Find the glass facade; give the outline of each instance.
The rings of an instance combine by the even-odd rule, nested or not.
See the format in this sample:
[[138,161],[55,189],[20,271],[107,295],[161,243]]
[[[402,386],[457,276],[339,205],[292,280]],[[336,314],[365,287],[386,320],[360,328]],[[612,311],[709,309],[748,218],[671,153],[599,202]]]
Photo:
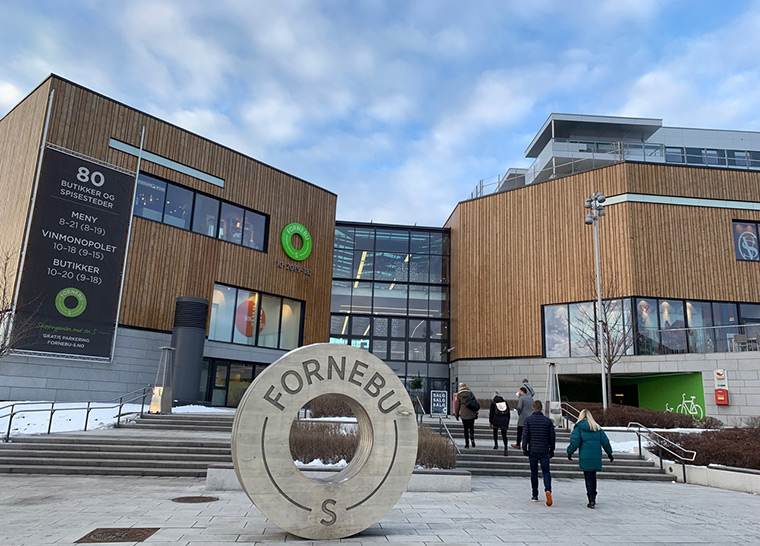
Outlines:
[[212,299],[208,338],[209,340],[254,346],[290,350],[300,346],[302,342],[303,318],[303,302],[230,286],[215,284]]
[[267,252],[268,217],[261,213],[235,205],[181,186],[163,180],[140,172],[138,179],[133,214],[137,216],[175,227],[261,251]]
[[414,391],[427,410],[430,390],[448,390],[450,238],[448,229],[384,226],[338,222],[335,229],[330,337],[330,342],[348,344],[366,349],[385,361],[408,384],[419,376],[423,387]]
[[[741,350],[760,350],[760,304],[700,301],[650,298],[625,298],[603,301],[612,346],[626,354],[651,355],[726,352]],[[596,355],[597,341],[595,301],[543,306],[543,331],[544,353],[547,358],[576,357]]]

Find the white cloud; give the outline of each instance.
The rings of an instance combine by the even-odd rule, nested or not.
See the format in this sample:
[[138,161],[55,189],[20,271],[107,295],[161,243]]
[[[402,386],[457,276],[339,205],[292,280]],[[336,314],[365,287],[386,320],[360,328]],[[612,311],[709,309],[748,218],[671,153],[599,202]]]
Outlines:
[[22,91],[12,83],[7,81],[0,81],[0,108],[4,110],[9,109],[16,105],[23,97]]

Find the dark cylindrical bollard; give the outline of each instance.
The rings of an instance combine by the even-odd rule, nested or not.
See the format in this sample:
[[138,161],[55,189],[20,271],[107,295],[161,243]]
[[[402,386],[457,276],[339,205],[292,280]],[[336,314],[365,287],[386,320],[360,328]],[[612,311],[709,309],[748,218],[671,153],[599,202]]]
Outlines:
[[200,403],[200,385],[205,337],[205,332],[209,301],[203,298],[181,297],[176,300],[174,323],[171,342],[171,346],[177,350],[174,354],[172,379],[173,395],[177,405]]

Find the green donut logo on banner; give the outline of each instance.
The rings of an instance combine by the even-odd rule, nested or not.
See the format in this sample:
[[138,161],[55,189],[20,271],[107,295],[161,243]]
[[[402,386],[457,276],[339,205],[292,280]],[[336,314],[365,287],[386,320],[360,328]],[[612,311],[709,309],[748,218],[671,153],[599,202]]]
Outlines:
[[[79,316],[83,313],[87,306],[87,299],[83,292],[76,288],[71,287],[60,290],[55,298],[55,306],[58,312],[65,317],[72,318]],[[76,299],[77,303],[75,307],[69,307],[65,304],[68,297],[72,297]]]
[[[293,222],[289,224],[282,230],[281,241],[283,249],[288,256],[293,259],[299,261],[305,260],[310,254],[312,249],[312,240],[309,231],[300,223]],[[299,250],[293,246],[292,239],[293,235],[298,235],[302,241],[302,246]]]

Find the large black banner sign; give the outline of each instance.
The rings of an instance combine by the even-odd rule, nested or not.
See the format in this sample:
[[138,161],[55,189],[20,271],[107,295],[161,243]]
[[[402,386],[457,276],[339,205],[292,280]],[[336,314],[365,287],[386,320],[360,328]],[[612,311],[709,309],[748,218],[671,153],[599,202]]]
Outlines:
[[111,352],[132,202],[134,177],[87,160],[48,148],[43,161],[20,289],[14,331],[14,349],[109,358]]

